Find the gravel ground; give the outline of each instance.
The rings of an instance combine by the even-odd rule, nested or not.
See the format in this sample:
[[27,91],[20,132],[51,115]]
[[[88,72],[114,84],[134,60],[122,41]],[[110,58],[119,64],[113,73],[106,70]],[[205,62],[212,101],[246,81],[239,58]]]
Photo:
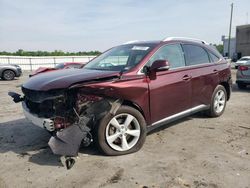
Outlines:
[[[47,143],[50,136],[43,130],[31,124],[24,118],[20,104],[14,104],[6,93],[10,90],[21,91],[16,86],[27,80],[27,73],[22,77],[14,81],[0,81],[0,187],[96,187],[192,187],[203,188],[208,187],[215,188],[220,187],[231,188],[250,188],[250,92],[250,88],[240,91],[234,83],[233,87],[233,91],[231,99],[228,103],[224,114],[218,118],[208,118],[201,114],[195,115],[170,124],[148,135],[144,146],[139,152],[128,155],[116,157],[109,157],[101,155],[94,147],[82,148],[75,165],[71,170],[67,170],[62,164],[59,157],[53,155]],[[233,76],[235,81],[235,70],[233,70]]]

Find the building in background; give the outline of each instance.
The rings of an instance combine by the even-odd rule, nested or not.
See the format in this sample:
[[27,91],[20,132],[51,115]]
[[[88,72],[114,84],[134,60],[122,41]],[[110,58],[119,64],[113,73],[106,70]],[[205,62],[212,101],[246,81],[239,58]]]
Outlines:
[[[236,39],[235,37],[231,37],[230,42],[230,56],[229,58],[233,59],[236,53]],[[224,57],[228,57],[228,52],[229,38],[225,36],[222,36],[223,46],[223,55]]]
[[246,25],[241,25],[236,27],[236,47],[237,57],[238,59],[242,57],[243,56],[250,56],[250,24]]

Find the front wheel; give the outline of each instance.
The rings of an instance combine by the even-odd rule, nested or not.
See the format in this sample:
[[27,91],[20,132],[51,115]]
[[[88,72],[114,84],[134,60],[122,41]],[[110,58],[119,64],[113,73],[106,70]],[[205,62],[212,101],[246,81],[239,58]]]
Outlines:
[[207,114],[211,117],[218,117],[222,115],[225,109],[227,100],[227,94],[225,89],[222,85],[218,85],[215,89],[213,93],[210,105],[210,109],[207,112]]
[[2,79],[7,80],[13,80],[15,76],[15,75],[14,71],[10,70],[6,70],[3,72]]
[[139,150],[143,146],[146,136],[146,123],[141,113],[137,110],[129,106],[121,106],[117,111],[115,115],[110,114],[108,113],[100,122],[99,127],[97,127],[96,138],[96,142],[100,150],[104,153],[108,155],[121,155],[135,152]]

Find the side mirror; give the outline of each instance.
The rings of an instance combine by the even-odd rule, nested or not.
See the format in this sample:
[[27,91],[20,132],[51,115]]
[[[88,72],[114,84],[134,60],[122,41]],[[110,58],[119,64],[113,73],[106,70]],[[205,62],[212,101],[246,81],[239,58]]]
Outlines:
[[150,71],[154,71],[155,72],[169,70],[170,66],[169,67],[169,62],[166,60],[157,60],[153,62],[150,68]]

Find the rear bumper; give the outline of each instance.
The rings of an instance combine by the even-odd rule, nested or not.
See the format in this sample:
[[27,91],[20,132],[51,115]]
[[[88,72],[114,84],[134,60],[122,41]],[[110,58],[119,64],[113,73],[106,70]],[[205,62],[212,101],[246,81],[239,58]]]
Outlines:
[[49,131],[50,131],[50,132],[55,130],[54,125],[54,124],[53,120],[46,118],[41,118],[37,116],[34,114],[30,113],[30,112],[25,103],[26,102],[22,102],[23,112],[26,118],[30,121],[35,125],[45,129]]
[[249,84],[250,86],[250,79],[239,79],[235,81],[237,82],[235,83],[240,84]]

